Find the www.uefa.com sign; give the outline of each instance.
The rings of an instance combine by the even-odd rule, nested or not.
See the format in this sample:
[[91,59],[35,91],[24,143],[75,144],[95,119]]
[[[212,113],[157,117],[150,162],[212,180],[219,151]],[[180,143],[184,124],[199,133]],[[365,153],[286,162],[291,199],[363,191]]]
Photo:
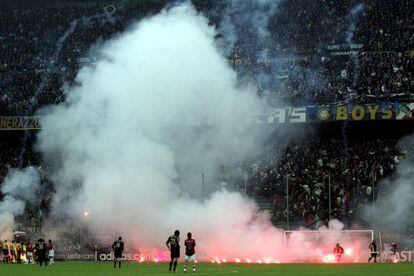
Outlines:
[[56,254],[55,257],[56,260],[95,260],[96,262],[97,258],[97,252],[93,252],[95,253],[76,253],[60,254]]

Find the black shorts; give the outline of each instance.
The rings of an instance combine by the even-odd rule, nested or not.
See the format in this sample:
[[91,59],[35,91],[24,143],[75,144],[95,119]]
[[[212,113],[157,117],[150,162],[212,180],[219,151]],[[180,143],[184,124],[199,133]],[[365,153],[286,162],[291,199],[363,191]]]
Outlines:
[[114,257],[115,259],[122,258],[122,252],[119,252],[115,251],[114,253]]
[[9,253],[7,249],[3,249],[3,255],[5,256],[9,255]]
[[180,249],[178,248],[172,248],[171,251],[171,259],[176,258],[180,258]]
[[377,257],[377,253],[371,253],[371,257],[376,258]]

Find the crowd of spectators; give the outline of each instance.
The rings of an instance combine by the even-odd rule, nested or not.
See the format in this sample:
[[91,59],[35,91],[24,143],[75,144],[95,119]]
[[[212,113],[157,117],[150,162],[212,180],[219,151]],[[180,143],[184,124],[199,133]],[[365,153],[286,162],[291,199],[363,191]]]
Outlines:
[[[11,135],[9,138],[5,134],[1,134],[0,151],[0,200],[2,200],[4,196],[1,191],[1,187],[7,175],[21,167],[32,166],[41,166],[40,156],[29,145],[26,147],[22,147],[22,143],[20,141],[16,142],[15,139],[20,136]],[[51,200],[50,187],[48,182],[42,181],[40,190],[36,192],[37,200],[31,203],[27,203],[24,214],[19,218],[27,224],[33,226],[38,225],[49,206]]]
[[137,20],[143,16],[160,9],[157,5],[149,5],[146,1],[136,8],[122,11],[113,6],[100,6],[87,8],[83,7],[55,8],[22,10],[0,9],[0,92],[0,112],[15,114],[30,114],[40,107],[45,105],[58,103],[64,101],[63,85],[72,83],[79,69],[85,62],[81,59],[86,56],[91,46],[96,45],[123,31],[133,21]]
[[[413,57],[414,41],[413,6],[409,0],[395,1],[375,1],[371,0],[353,1],[331,1],[327,0],[311,1],[294,0],[281,2],[268,24],[270,36],[266,44],[267,58],[261,59],[254,53],[245,51],[242,44],[236,46],[233,54],[228,57],[238,70],[251,75],[256,79],[259,89],[278,102],[297,105],[320,103],[330,103],[352,99],[365,100],[370,97],[397,95],[411,96],[413,89]],[[0,9],[0,112],[32,114],[39,106],[64,101],[63,84],[72,82],[89,48],[121,32],[134,21],[162,9],[162,2],[143,1],[138,5],[127,7],[104,6],[14,10],[5,8]],[[194,1],[197,8],[218,25],[217,5]],[[352,49],[332,51],[328,45],[361,45],[351,53],[338,55],[334,52],[346,52]],[[352,13],[359,4],[360,11]]]
[[[330,219],[335,218],[347,223],[353,223],[358,220],[357,213],[359,206],[372,202],[376,195],[373,190],[379,181],[387,177],[391,177],[397,165],[411,149],[397,147],[398,139],[379,138],[375,139],[361,139],[353,141],[343,141],[347,138],[332,136],[328,139],[314,138],[307,140],[292,139],[287,145],[273,148],[270,154],[261,155],[249,163],[238,164],[237,174],[228,169],[229,175],[240,175],[231,181],[224,175],[220,181],[237,183],[237,189],[244,190],[248,196],[256,199],[262,207],[271,211],[274,223],[282,223],[286,221],[289,211],[289,219],[292,223],[316,228]],[[32,205],[27,206],[23,220],[29,225],[37,225],[49,208],[51,199],[52,184],[43,179],[42,184],[43,193],[39,194],[39,200]],[[17,145],[13,146],[7,143],[0,143],[0,184],[11,169],[18,167],[22,157],[21,147]],[[27,164],[41,165],[39,157],[30,150],[26,154]],[[287,202],[288,196],[290,199],[288,208]]]
[[306,105],[332,103],[343,101],[369,101],[379,97],[385,98],[390,97],[402,100],[411,100],[414,86],[413,73],[414,26],[413,21],[414,8],[410,1],[308,1],[295,0],[291,1],[283,1],[275,16],[271,18],[269,25],[271,36],[267,44],[267,59],[256,55],[259,51],[246,51],[240,44],[232,56],[232,63],[237,64],[238,70],[245,72],[244,67],[248,66],[247,74],[251,74],[257,81],[261,89],[268,93],[269,98],[277,103],[300,105]]
[[[373,190],[380,180],[391,176],[400,160],[404,158],[407,153],[406,149],[397,148],[397,139],[368,139],[352,141],[347,148],[343,140],[334,137],[327,140],[319,139],[307,141],[291,141],[287,147],[275,152],[268,158],[261,157],[248,165],[249,179],[249,194],[272,204],[271,208],[274,221],[283,222],[287,220],[288,213],[290,222],[298,222],[309,227],[315,227],[333,218],[339,219],[344,222],[353,223],[358,219],[356,215],[359,207],[372,201],[376,195]],[[291,198],[288,207],[287,202],[287,197]]]
[[351,56],[334,57],[328,56],[316,57],[299,62],[291,61],[279,65],[279,73],[275,73],[274,83],[267,94],[271,100],[298,105],[307,105],[346,102],[372,102],[383,100],[394,100],[410,102],[414,99],[414,83],[413,79],[414,65],[414,59],[409,52],[360,52],[356,65]]

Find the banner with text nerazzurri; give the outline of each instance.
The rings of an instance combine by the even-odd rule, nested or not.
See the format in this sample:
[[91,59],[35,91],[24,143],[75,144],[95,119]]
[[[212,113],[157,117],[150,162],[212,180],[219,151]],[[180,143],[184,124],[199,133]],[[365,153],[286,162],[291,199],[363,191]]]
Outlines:
[[340,104],[300,107],[292,107],[270,108],[257,113],[252,116],[251,119],[254,123],[263,124],[270,124],[277,123],[281,124],[292,123],[305,123],[345,121],[378,121],[401,120],[414,120],[414,103],[400,103],[396,101],[394,102],[385,102],[357,104],[357,103]]
[[38,116],[0,116],[0,130],[34,130],[41,129],[42,127],[42,117]]
[[[390,102],[385,102],[356,104],[358,103],[339,104],[299,107],[281,107],[269,108],[248,116],[250,122],[257,124],[269,124],[306,123],[344,121],[372,121],[407,120],[414,120],[414,102],[402,103],[395,101]],[[0,116],[0,130],[38,130],[42,128],[42,116]]]

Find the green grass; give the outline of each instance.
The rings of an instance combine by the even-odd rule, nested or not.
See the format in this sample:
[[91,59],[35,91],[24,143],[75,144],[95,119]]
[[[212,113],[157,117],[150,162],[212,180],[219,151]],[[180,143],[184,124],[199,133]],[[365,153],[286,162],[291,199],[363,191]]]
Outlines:
[[[414,263],[388,264],[332,264],[328,265],[318,264],[311,265],[307,264],[281,264],[277,265],[235,264],[219,264],[199,263],[198,270],[195,274],[188,272],[185,274],[195,275],[199,274],[204,275],[288,275],[298,275],[302,276],[313,275],[383,275],[389,276],[396,275],[414,275]],[[68,276],[89,275],[87,276],[116,275],[168,275],[168,264],[163,263],[153,264],[124,263],[121,269],[114,269],[111,262],[59,262],[51,267],[40,267],[36,265],[8,265],[0,264],[0,276],[6,276],[11,275],[15,276],[26,275],[34,276],[39,275]],[[176,274],[184,275],[181,264],[180,263]]]

